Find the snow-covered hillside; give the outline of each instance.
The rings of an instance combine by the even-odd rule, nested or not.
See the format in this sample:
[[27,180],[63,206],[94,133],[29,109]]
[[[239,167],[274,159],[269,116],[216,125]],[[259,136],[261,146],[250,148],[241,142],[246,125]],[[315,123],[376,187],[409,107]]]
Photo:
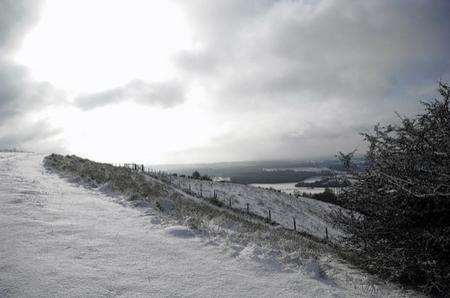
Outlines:
[[319,238],[325,238],[327,229],[330,240],[337,240],[342,233],[334,227],[330,218],[330,215],[333,209],[338,207],[334,205],[311,199],[291,196],[286,193],[239,184],[224,182],[219,182],[191,179],[184,177],[169,176],[171,177],[160,177],[169,182],[174,186],[194,193],[206,197],[213,197],[215,192],[217,198],[228,206],[231,200],[232,207],[246,211],[248,206],[251,212],[267,218],[270,209],[271,215],[271,219],[286,228],[293,229],[293,220],[295,217],[297,230],[306,232]]
[[[167,219],[158,212],[149,207],[132,207],[120,196],[108,196],[96,189],[88,189],[46,171],[42,164],[43,155],[27,153],[0,153],[0,297],[129,297],[172,296],[209,297],[213,296],[234,297],[323,297],[403,296],[407,294],[390,285],[375,285],[370,278],[340,262],[330,259],[325,266],[319,267],[318,259],[302,260],[302,266],[287,266],[272,258],[270,252],[250,242],[245,244],[232,243],[216,238],[209,238]],[[320,206],[304,204],[304,208],[287,200],[286,210],[292,207],[302,212],[307,220],[319,226],[324,224],[312,217]],[[256,203],[272,195],[255,189],[248,201]],[[238,195],[243,189],[235,186],[237,205],[246,203]]]

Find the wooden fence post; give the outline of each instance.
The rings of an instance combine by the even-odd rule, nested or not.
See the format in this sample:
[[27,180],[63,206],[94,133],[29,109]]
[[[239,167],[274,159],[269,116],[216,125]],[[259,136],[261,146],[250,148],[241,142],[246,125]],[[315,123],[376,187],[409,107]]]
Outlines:
[[246,206],[247,214],[249,214],[249,203],[247,203]]
[[268,209],[268,222],[271,223],[271,211],[272,210]]
[[229,206],[231,209],[232,205],[232,200],[233,199],[229,198]]
[[326,234],[325,237],[326,235],[325,240],[328,241],[329,239],[328,234],[328,230],[326,226],[325,231]]
[[296,221],[294,216],[293,218],[293,223],[294,231],[296,231]]

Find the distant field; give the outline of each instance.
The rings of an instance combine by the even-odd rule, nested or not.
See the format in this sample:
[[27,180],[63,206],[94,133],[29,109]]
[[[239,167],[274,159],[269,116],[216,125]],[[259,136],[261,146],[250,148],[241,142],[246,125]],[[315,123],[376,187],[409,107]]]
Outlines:
[[[259,184],[274,183],[274,184],[299,182],[319,176],[329,176],[335,173],[340,173],[343,169],[341,163],[337,160],[333,158],[324,159],[309,161],[258,161],[240,162],[201,164],[175,165],[169,165],[147,166],[157,171],[160,170],[165,172],[186,175],[191,175],[194,171],[198,171],[203,175],[207,175],[213,177],[221,177],[229,179],[231,182],[243,184]],[[356,160],[357,164],[362,167],[363,161],[361,158]]]
[[251,186],[269,189],[272,189],[279,190],[285,193],[290,194],[294,194],[295,192],[304,193],[302,192],[313,193],[320,193],[324,192],[325,188],[321,187],[316,187],[312,188],[308,187],[295,187],[295,183],[264,183],[260,184],[250,184]]

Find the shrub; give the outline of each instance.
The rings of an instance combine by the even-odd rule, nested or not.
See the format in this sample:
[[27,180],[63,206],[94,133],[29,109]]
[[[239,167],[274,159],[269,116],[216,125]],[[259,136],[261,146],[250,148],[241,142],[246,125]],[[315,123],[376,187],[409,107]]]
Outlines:
[[449,97],[449,86],[441,83],[439,89],[441,98],[423,104],[425,112],[413,118],[401,118],[400,124],[384,126],[376,125],[372,134],[363,134],[370,146],[367,156],[367,169],[362,173],[353,173],[356,181],[340,195],[339,200],[350,212],[339,212],[336,216],[338,223],[348,234],[348,242],[361,259],[365,268],[386,278],[417,287],[426,293],[436,296],[450,296],[450,136]]
[[214,198],[206,198],[206,200],[210,203],[219,207],[223,207],[224,205],[224,203],[216,198],[212,197]]
[[206,181],[212,181],[212,180],[209,176],[205,175],[203,175],[203,177],[202,175],[200,179]]
[[194,171],[192,174],[192,178],[195,179],[200,179],[201,177],[200,173],[198,171]]

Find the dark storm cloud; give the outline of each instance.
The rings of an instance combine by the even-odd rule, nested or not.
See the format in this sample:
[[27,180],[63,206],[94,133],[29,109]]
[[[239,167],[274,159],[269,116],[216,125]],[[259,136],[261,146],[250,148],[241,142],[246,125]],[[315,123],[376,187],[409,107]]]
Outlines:
[[319,100],[332,96],[361,100],[385,97],[399,88],[437,80],[450,72],[449,54],[450,46],[450,1],[344,1],[227,1],[211,2],[205,1],[189,2],[188,10],[198,34],[197,38],[204,47],[196,52],[182,52],[178,58],[180,67],[203,74],[209,69],[215,80],[221,80],[220,95],[244,100],[251,96],[266,98],[270,101],[291,95],[307,93]]
[[58,103],[60,94],[54,90],[51,84],[35,82],[28,77],[26,69],[11,62],[7,61],[2,61],[0,56],[0,148],[22,148],[30,150],[40,150],[44,148],[60,148],[59,144],[48,145],[44,141],[61,132],[44,121],[34,122],[27,118],[44,108]]
[[[44,142],[59,132],[44,121],[33,122],[28,120],[26,116],[51,104],[54,104],[56,99],[59,95],[50,84],[46,83],[35,82],[31,80],[26,69],[12,61],[10,56],[13,51],[17,49],[26,31],[37,19],[41,1],[33,0],[1,0],[0,3],[0,148],[5,148],[20,147],[28,143],[32,149],[51,148]],[[40,143],[38,147],[32,145]]]
[[34,104],[27,96],[29,80],[26,69],[16,64],[11,61],[9,55],[18,45],[23,37],[23,33],[36,18],[36,11],[39,1],[32,1],[2,0],[0,3],[0,125],[10,117],[14,116],[24,108],[24,101]]
[[0,138],[0,148],[4,148],[8,149],[13,148],[20,148],[24,146],[28,148],[34,148],[38,143],[40,148],[45,148],[54,149],[56,148],[61,149],[58,144],[45,144],[50,139],[52,139],[56,136],[61,133],[60,129],[53,128],[50,124],[45,121],[39,121],[32,123],[25,123],[19,120],[18,123],[9,130],[3,133]]
[[55,99],[56,93],[50,84],[42,82],[33,82],[29,77],[27,70],[23,67],[8,61],[4,61],[0,60],[0,125],[10,119],[50,104]]
[[165,108],[169,108],[177,105],[181,103],[185,100],[185,91],[184,86],[179,82],[173,81],[153,83],[149,83],[136,79],[123,86],[95,93],[82,95],[76,98],[75,103],[78,107],[84,110],[88,110],[103,106],[110,104],[122,102],[128,100],[132,100],[140,104],[160,106]]
[[[400,0],[354,1],[344,0],[292,1],[198,1],[180,2],[185,8],[195,32],[196,50],[180,52],[174,61],[187,76],[203,85],[216,110],[224,114],[223,121],[236,118],[238,123],[227,139],[233,140],[233,147],[248,147],[245,152],[251,152],[251,143],[255,144],[254,152],[261,150],[257,140],[266,139],[272,142],[263,155],[281,156],[311,154],[333,153],[345,147],[355,146],[359,131],[368,129],[379,121],[392,121],[395,111],[406,114],[415,113],[419,107],[418,100],[429,98],[436,94],[437,80],[450,80],[450,1]],[[271,132],[253,125],[252,141],[238,134],[239,128],[250,123],[264,123],[271,122]],[[319,131],[310,124],[321,122]],[[267,116],[267,111],[280,117]],[[245,117],[239,117],[245,110]],[[234,159],[241,159],[237,153]]]

